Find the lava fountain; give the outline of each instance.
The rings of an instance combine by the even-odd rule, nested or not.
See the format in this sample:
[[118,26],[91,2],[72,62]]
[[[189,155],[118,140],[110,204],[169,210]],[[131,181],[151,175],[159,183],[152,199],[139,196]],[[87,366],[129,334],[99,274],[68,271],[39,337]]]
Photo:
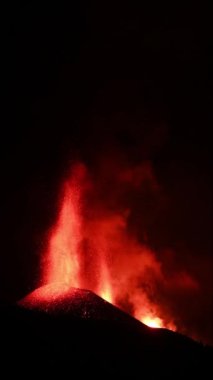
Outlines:
[[[59,210],[58,219],[55,225],[50,231],[47,251],[44,253],[43,266],[43,274],[42,281],[43,285],[52,285],[51,289],[55,288],[55,294],[63,294],[70,288],[86,288],[95,292],[108,302],[113,302],[112,293],[108,268],[106,262],[105,252],[104,247],[100,247],[98,254],[99,259],[97,264],[98,270],[96,276],[98,280],[94,283],[91,279],[88,284],[87,273],[88,269],[87,267],[82,271],[83,262],[85,254],[82,253],[83,229],[84,222],[82,216],[82,207],[84,193],[86,186],[86,171],[84,165],[78,164],[74,169],[71,178],[65,182],[63,187]],[[88,248],[83,247],[88,252]],[[48,296],[49,293],[44,293]],[[42,292],[42,298],[44,296]]]
[[55,226],[50,233],[49,244],[47,252],[46,264],[44,267],[44,283],[48,284],[51,283],[63,283],[68,286],[79,287],[79,260],[78,247],[81,236],[81,224],[79,208],[80,198],[80,190],[72,184],[65,183],[64,190],[64,195],[62,199],[61,209],[59,213],[58,220]]

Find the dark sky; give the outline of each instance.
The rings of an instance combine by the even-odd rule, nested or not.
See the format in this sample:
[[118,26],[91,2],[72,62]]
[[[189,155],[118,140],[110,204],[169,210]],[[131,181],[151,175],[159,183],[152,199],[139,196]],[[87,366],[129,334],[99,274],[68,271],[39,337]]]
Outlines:
[[1,230],[0,295],[2,299],[16,300],[35,287],[39,274],[39,255],[47,228],[52,224],[59,187],[71,160],[82,159],[93,171],[100,156],[113,154],[117,151],[124,156],[126,161],[133,165],[145,160],[151,160],[158,181],[164,189],[169,205],[162,215],[156,214],[149,222],[148,229],[150,242],[155,248],[172,247],[181,251],[187,268],[199,261],[199,277],[205,278],[206,313],[212,313],[212,284],[210,277],[212,266],[212,197],[211,170],[212,164],[210,130],[209,98],[207,88],[207,51],[208,33],[203,10],[194,4],[192,9],[180,5],[176,7],[150,2],[135,6],[101,1],[83,2],[67,5],[60,1],[57,5],[48,6],[38,1],[19,3],[16,7],[5,10],[3,57],[4,68],[3,73],[2,100],[4,121],[1,131]]

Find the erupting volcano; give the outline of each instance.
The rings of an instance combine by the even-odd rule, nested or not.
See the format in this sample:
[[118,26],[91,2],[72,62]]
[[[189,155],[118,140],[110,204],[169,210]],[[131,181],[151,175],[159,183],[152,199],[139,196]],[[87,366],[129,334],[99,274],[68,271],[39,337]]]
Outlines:
[[[95,183],[91,179],[86,166],[80,163],[73,166],[70,177],[63,183],[60,200],[57,219],[48,236],[47,247],[42,256],[42,287],[27,297],[28,302],[32,299],[33,303],[64,297],[72,288],[77,288],[90,290],[109,302],[119,307],[150,327],[160,328],[164,327],[175,331],[176,327],[171,315],[157,300],[155,282],[160,281],[165,284],[166,280],[163,276],[161,265],[153,251],[145,245],[138,242],[136,238],[129,233],[127,227],[127,219],[131,211],[127,209],[115,212],[105,208],[96,201],[97,191]],[[144,180],[150,179],[150,171],[144,166],[132,173],[128,170],[121,173],[119,181],[128,182],[129,178],[137,186]]]
[[[40,286],[19,302],[15,307],[2,309],[3,318],[4,336],[3,346],[8,348],[5,362],[11,357],[11,347],[15,347],[12,357],[19,362],[25,357],[33,368],[37,358],[39,375],[43,366],[52,375],[57,370],[61,377],[64,370],[65,376],[70,369],[81,377],[90,374],[99,376],[106,372],[109,376],[135,378],[142,370],[154,378],[177,371],[181,377],[187,373],[187,378],[199,371],[209,371],[211,351],[183,335],[173,331],[179,329],[172,312],[162,298],[163,287],[197,291],[197,282],[186,272],[174,272],[169,278],[165,275],[162,261],[157,259],[157,253],[139,240],[136,234],[131,233],[128,223],[132,208],[120,207],[125,203],[118,203],[121,196],[116,183],[123,183],[123,187],[132,185],[141,191],[147,180],[153,184],[152,170],[147,164],[132,171],[120,170],[120,177],[114,177],[114,184],[108,192],[103,194],[96,179],[82,163],[72,167],[71,174],[63,184],[59,201],[56,220],[48,235],[47,245],[42,254],[42,272]],[[15,345],[21,341],[24,348]],[[154,191],[158,187],[154,184]]]
[[165,300],[162,296],[168,290],[184,292],[196,292],[199,287],[195,279],[188,272],[175,270],[167,275],[164,270],[162,261],[158,257],[157,253],[144,242],[139,241],[138,237],[128,228],[128,222],[131,215],[131,207],[125,207],[119,203],[122,197],[120,189],[132,187],[136,191],[140,191],[148,183],[153,192],[158,192],[159,188],[149,163],[145,162],[141,166],[134,168],[122,168],[111,173],[108,179],[112,184],[107,193],[102,194],[102,189],[83,163],[73,165],[71,173],[63,183],[59,200],[57,218],[49,232],[46,247],[42,255],[41,278],[40,285],[46,286],[32,293],[33,304],[62,297],[73,288],[90,290],[109,302],[117,306],[150,327],[159,328],[166,328],[174,331],[179,330],[176,317]]

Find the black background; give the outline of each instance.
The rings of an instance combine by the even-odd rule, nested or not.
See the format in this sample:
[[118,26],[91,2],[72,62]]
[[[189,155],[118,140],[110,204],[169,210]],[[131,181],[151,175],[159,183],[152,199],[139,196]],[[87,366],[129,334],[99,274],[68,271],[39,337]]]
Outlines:
[[177,249],[186,268],[192,267],[203,285],[203,312],[208,315],[210,327],[212,308],[212,242],[211,235],[212,223],[211,151],[209,99],[207,81],[207,47],[209,34],[204,9],[200,7],[149,2],[138,5],[111,4],[103,1],[84,2],[80,1],[76,4],[59,2],[55,5],[45,5],[37,0],[18,4],[5,10],[2,56],[3,65],[1,148],[1,222],[0,293],[1,299],[14,300],[18,299],[34,288],[39,278],[39,254],[45,239],[45,233],[54,218],[59,186],[71,161],[79,157],[92,169],[102,150],[108,153],[113,149],[122,151],[130,162],[136,163],[144,159],[152,160],[158,181],[171,201],[166,214],[157,216],[149,225],[150,240],[156,248],[167,246]]

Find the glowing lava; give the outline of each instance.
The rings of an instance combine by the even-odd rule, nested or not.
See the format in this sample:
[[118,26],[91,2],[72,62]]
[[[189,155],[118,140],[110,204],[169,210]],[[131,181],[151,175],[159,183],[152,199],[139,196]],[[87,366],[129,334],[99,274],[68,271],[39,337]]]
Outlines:
[[100,296],[107,301],[111,303],[113,303],[113,299],[112,294],[110,287],[108,289],[106,288],[107,289],[102,289],[100,292]]
[[141,322],[142,322],[148,326],[154,328],[162,328],[163,326],[163,322],[160,318],[156,317],[151,317],[147,316],[143,318],[142,317]]

